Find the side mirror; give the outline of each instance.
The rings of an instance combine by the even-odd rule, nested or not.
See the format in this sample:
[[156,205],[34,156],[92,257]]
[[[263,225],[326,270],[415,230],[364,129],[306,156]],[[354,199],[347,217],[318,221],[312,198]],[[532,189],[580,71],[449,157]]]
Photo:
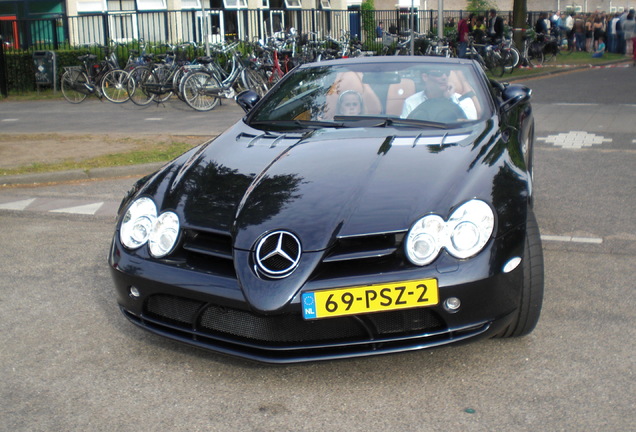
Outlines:
[[251,90],[246,90],[236,95],[235,99],[238,105],[247,113],[260,101],[261,97],[255,92]]
[[501,95],[503,102],[500,108],[504,111],[508,111],[510,110],[519,104],[529,101],[531,97],[532,91],[531,89],[525,86],[521,85],[516,85],[512,84],[506,86],[502,91]]

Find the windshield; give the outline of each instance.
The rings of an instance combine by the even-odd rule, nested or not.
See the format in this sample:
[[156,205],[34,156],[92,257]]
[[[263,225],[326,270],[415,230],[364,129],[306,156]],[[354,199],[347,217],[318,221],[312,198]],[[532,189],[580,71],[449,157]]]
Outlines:
[[341,65],[315,66],[296,70],[250,114],[249,124],[256,127],[282,128],[343,127],[404,125],[414,127],[452,127],[481,119],[488,114],[489,105],[470,64],[456,64],[424,62],[420,63],[391,63],[371,62]]

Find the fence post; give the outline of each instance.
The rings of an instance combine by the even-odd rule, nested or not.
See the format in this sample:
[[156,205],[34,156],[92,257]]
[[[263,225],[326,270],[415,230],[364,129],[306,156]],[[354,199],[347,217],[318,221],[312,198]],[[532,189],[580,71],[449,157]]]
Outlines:
[[8,97],[8,76],[6,67],[6,63],[4,49],[4,43],[2,35],[0,35],[0,93],[4,98]]
[[106,13],[102,13],[103,26],[104,32],[103,37],[104,35],[104,40],[103,45],[108,46],[109,46],[110,38],[110,34],[109,23],[108,14]]

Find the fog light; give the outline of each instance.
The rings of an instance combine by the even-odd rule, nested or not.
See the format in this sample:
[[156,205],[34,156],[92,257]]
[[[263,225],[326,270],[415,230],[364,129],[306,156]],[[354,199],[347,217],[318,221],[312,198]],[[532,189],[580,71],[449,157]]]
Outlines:
[[140,292],[137,287],[131,286],[129,289],[129,293],[130,297],[135,298],[139,298],[140,296]]
[[451,297],[451,298],[446,299],[443,304],[443,306],[447,312],[454,313],[458,311],[461,305],[461,300],[455,297]]
[[521,257],[515,257],[511,259],[503,266],[503,269],[502,269],[504,273],[508,273],[512,271],[516,268],[518,267],[522,260]]

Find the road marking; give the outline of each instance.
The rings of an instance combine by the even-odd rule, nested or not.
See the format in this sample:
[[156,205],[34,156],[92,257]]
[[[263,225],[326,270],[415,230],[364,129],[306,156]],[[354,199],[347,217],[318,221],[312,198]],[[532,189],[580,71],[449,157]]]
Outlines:
[[562,106],[597,106],[600,104],[594,103],[556,103],[553,105]]
[[2,119],[2,122],[16,122],[20,120],[16,118],[9,118],[7,119]]
[[579,149],[585,147],[590,147],[594,145],[599,145],[605,143],[611,143],[612,139],[584,131],[569,131],[571,132],[561,133],[557,135],[550,135],[547,137],[539,137],[537,140],[565,148],[574,149]]
[[101,208],[104,203],[99,201],[98,203],[92,203],[90,204],[71,207],[52,210],[49,212],[56,213],[67,213],[76,214],[93,215]]
[[162,118],[146,118],[145,121],[161,121],[164,119]]
[[582,237],[570,236],[548,235],[541,235],[541,239],[544,241],[563,242],[579,243],[594,244],[603,244],[603,238],[591,237]]
[[9,210],[23,210],[35,201],[35,198],[30,198],[32,199],[28,199],[10,202],[0,204],[0,209]]

